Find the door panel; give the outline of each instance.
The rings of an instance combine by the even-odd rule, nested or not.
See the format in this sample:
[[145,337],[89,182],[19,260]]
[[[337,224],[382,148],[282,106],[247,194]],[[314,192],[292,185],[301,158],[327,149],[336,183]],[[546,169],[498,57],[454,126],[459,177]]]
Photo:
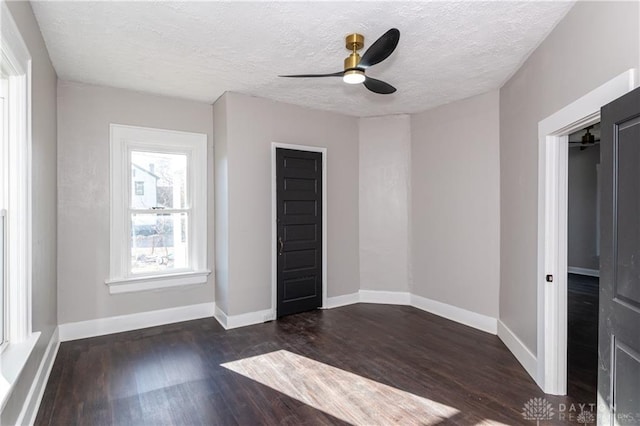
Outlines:
[[640,273],[640,246],[638,242],[640,236],[640,118],[636,118],[618,126],[617,135],[618,160],[617,219],[617,236],[635,236],[635,238],[617,238],[617,254],[615,288],[615,297],[640,308],[640,288],[637,284]]
[[640,355],[631,349],[617,342],[616,345],[616,351],[614,356],[616,368],[615,369],[616,375],[614,381],[615,385],[614,394],[618,396],[615,398],[616,412],[619,413],[618,418],[623,419],[631,420],[632,417],[638,421],[634,423],[630,422],[619,421],[619,424],[636,424],[640,423],[638,417],[640,414],[640,383]]
[[637,89],[602,108],[601,163],[602,174],[601,217],[601,243],[599,340],[598,407],[599,424],[608,425],[638,424],[640,420],[640,111],[640,89]]
[[[285,200],[283,204],[284,204],[284,215],[294,215],[317,216],[317,202],[314,200],[305,201],[295,200]],[[296,197],[297,194],[292,194],[286,191],[282,192],[287,192],[286,196]]]
[[311,295],[316,296],[316,280],[314,276],[309,276],[307,277],[297,278],[293,279],[285,280],[284,287],[284,300],[297,300]]
[[293,178],[289,178],[284,180],[284,189],[287,191],[311,191],[315,193],[317,191],[316,184],[317,184],[316,180],[312,178],[298,179]]
[[283,149],[276,149],[277,209],[277,234],[278,238],[277,275],[277,317],[319,308],[322,304],[322,205],[322,153]]
[[308,242],[315,243],[317,240],[317,227],[314,223],[309,225],[290,225],[284,228],[284,232],[285,240],[291,242]]
[[299,249],[283,253],[284,263],[283,271],[285,272],[305,270],[306,271],[311,268],[317,268],[316,259],[318,254],[316,249],[304,250]]

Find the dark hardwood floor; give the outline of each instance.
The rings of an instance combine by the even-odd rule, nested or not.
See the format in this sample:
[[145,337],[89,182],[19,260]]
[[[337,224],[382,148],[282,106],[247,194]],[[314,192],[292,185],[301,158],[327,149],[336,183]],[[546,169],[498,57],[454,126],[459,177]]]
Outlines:
[[568,424],[559,417],[559,405],[583,402],[572,397],[545,396],[498,338],[407,306],[359,304],[330,310],[321,310],[285,317],[275,322],[226,331],[213,319],[198,320],[61,344],[37,418],[36,425],[146,425],[179,424],[183,425],[326,424],[422,424],[438,425],[512,424],[535,425],[536,421],[523,419],[523,405],[533,397],[545,397],[554,408],[553,421],[539,424]]
[[583,401],[595,401],[597,393],[598,343],[599,278],[574,274],[568,274],[568,342],[567,349],[568,379],[567,383],[569,394]]

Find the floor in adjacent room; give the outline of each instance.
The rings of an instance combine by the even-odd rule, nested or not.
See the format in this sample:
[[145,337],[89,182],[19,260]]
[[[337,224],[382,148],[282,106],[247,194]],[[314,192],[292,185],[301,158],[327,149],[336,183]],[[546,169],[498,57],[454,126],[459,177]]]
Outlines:
[[597,392],[598,344],[599,278],[595,277],[573,274],[568,274],[568,281],[568,357],[567,361],[568,367],[568,378],[567,385],[568,393],[581,401],[595,401]]
[[575,398],[545,396],[497,336],[476,330],[408,306],[359,304],[328,310],[320,310],[289,316],[273,322],[226,331],[213,319],[205,319],[94,338],[62,343],[53,368],[35,425],[159,425],[164,424],[205,425],[304,424],[423,424],[434,425],[517,424],[534,425],[539,412],[528,411],[529,420],[524,419],[525,406],[532,398],[543,397],[555,408],[553,420],[558,421],[560,404],[579,402]]

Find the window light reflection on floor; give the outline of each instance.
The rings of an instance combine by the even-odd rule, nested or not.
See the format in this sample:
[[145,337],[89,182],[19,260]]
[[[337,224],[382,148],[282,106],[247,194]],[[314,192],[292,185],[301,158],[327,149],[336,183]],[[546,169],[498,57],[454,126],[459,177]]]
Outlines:
[[226,368],[271,388],[288,396],[351,424],[411,424],[434,425],[460,412],[451,407],[325,364],[284,350],[269,353],[222,364]]

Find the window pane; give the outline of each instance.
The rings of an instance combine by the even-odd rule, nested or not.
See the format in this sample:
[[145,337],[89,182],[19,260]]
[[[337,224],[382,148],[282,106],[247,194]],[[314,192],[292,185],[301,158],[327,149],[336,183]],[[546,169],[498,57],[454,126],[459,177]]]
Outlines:
[[169,272],[173,269],[183,269],[189,267],[188,250],[188,213],[177,213],[173,214],[131,214],[131,237],[130,241],[131,255],[131,274],[139,274],[158,272]]
[[174,154],[131,151],[131,208],[136,209],[167,208],[186,208],[187,156],[183,154]]

